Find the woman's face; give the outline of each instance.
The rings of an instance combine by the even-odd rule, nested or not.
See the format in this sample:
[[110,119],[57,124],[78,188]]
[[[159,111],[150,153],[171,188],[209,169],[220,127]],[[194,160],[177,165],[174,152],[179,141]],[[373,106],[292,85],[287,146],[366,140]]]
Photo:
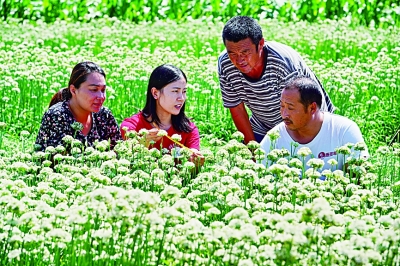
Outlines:
[[152,89],[153,97],[157,98],[156,99],[157,105],[157,113],[160,115],[170,114],[171,115],[178,115],[180,112],[186,99],[186,88],[187,84],[185,79],[182,76],[182,78],[167,85],[160,91],[155,88]]
[[99,73],[92,73],[88,75],[86,82],[81,83],[79,88],[74,90],[76,94],[72,93],[74,98],[74,95],[76,100],[80,108],[88,112],[99,112],[106,98],[106,85],[104,76]]

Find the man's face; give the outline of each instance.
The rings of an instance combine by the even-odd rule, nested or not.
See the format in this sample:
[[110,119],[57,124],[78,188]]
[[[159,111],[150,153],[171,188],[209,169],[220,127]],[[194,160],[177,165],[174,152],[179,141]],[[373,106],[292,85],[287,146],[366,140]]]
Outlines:
[[306,109],[300,101],[300,92],[296,89],[284,89],[281,94],[280,111],[283,121],[285,124],[286,128],[292,131],[297,131],[302,129],[307,126],[312,116],[311,111],[311,104]]
[[232,63],[237,67],[239,71],[245,74],[251,73],[254,69],[254,67],[259,65],[262,61],[262,51],[264,43],[264,39],[262,39],[257,46],[256,46],[249,37],[245,39],[238,42],[233,42],[226,40],[225,45],[228,55]]

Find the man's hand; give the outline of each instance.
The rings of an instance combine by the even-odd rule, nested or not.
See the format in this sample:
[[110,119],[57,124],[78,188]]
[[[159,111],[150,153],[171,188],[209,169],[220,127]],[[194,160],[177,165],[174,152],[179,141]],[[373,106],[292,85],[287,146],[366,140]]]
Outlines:
[[193,162],[196,166],[197,167],[202,166],[204,164],[205,158],[197,149],[192,148],[191,151],[193,152],[190,156],[189,161]]
[[230,108],[231,115],[235,125],[238,131],[242,132],[244,136],[244,141],[246,145],[250,140],[255,140],[254,134],[249,120],[249,117],[245,108],[244,103],[242,103],[236,106],[237,107]]

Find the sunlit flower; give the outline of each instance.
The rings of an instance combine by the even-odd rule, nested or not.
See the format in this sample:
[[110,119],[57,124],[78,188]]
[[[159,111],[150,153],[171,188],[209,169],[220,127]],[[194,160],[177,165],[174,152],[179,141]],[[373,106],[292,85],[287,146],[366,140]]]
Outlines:
[[177,134],[173,134],[171,137],[171,139],[177,142],[180,142],[182,139],[181,135]]
[[312,158],[308,160],[307,165],[308,166],[309,166],[315,169],[321,169],[324,165],[325,164],[323,160],[315,158]]
[[244,134],[242,132],[238,131],[236,131],[236,132],[232,134],[232,139],[234,139],[240,142],[244,140]]
[[279,130],[270,130],[267,134],[269,137],[271,141],[272,142],[276,141],[280,136]]
[[25,139],[29,137],[30,136],[30,132],[25,130],[23,130],[22,132],[21,130],[20,137],[23,139]]
[[302,147],[297,151],[297,155],[301,156],[302,157],[306,157],[312,154],[312,151],[307,147]]
[[157,136],[163,137],[168,135],[167,131],[161,129],[159,130],[158,131]]

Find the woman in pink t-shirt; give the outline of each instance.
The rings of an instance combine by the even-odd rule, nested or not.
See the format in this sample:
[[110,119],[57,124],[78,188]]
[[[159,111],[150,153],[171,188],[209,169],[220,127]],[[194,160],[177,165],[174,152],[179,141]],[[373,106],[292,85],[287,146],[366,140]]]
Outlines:
[[189,119],[184,113],[185,108],[187,80],[186,76],[182,70],[170,64],[164,64],[154,69],[150,77],[148,85],[146,104],[142,111],[124,120],[121,125],[122,138],[126,139],[126,132],[133,130],[138,132],[142,129],[147,129],[148,133],[145,135],[147,147],[164,148],[171,149],[179,146],[165,136],[158,136],[159,130],[165,130],[170,138],[174,133],[181,136],[180,143],[190,149],[192,154],[191,159],[197,158],[204,162],[204,158],[199,151],[200,145],[199,131],[195,125]]

